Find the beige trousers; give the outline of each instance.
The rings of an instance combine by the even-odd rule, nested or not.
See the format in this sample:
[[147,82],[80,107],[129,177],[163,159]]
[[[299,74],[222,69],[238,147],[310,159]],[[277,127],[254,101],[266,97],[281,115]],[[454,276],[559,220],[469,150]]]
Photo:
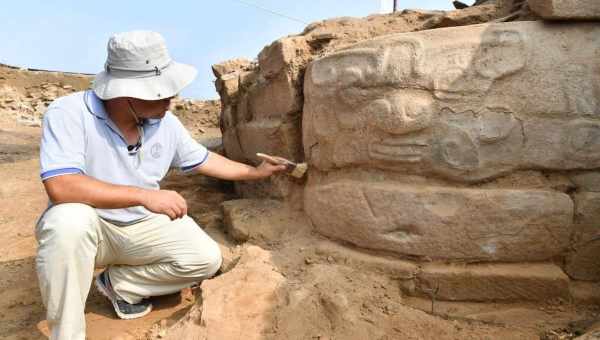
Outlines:
[[95,267],[107,266],[113,288],[118,295],[129,303],[136,303],[147,297],[173,293],[211,276],[219,269],[222,259],[218,244],[209,237],[191,218],[187,217],[171,221],[166,215],[155,215],[138,223],[126,226],[117,226],[99,218],[94,209],[87,205],[75,203],[55,205],[44,213],[36,228],[36,237],[39,244],[36,261],[36,267],[43,301],[47,309],[47,318],[51,333],[51,339],[70,340],[85,340],[85,320],[84,313],[85,303],[93,277]]

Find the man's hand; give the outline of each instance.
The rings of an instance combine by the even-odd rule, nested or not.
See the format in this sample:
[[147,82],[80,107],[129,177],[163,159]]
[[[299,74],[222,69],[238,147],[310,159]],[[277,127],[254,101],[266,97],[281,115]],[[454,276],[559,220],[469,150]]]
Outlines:
[[282,171],[286,169],[286,166],[281,164],[275,165],[265,161],[262,161],[256,168],[257,179],[258,178],[263,178],[268,177],[274,174],[274,173]]
[[155,213],[168,215],[172,220],[183,217],[187,214],[187,204],[184,198],[177,192],[169,190],[145,190],[143,198],[141,202],[145,208]]
[[183,217],[187,214],[187,205],[183,197],[175,191],[145,189],[137,187],[111,184],[80,174],[72,174],[53,177],[44,181],[44,185],[50,199],[54,204],[69,203],[83,203],[97,208],[106,209],[115,209],[126,208],[140,205],[155,213],[164,214],[168,216],[172,219]]

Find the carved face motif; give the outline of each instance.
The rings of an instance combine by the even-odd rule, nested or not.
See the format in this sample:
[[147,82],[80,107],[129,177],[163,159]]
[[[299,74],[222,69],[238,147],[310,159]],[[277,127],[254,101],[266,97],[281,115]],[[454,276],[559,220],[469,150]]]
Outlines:
[[374,128],[393,135],[401,135],[416,131],[422,130],[430,126],[433,114],[435,113],[435,104],[431,96],[426,93],[414,92],[416,93],[400,93],[396,95],[385,98],[375,100],[367,104],[363,110],[359,114],[368,116],[367,122]]
[[[550,57],[530,51],[532,43],[526,31],[515,25],[489,25],[469,30],[468,34],[460,35],[458,29],[404,34],[373,40],[315,61],[308,74],[305,110],[305,150],[310,161],[323,170],[359,165],[404,173],[446,178],[464,182],[485,180],[520,168],[588,168],[600,166],[600,130],[592,120],[573,119],[579,115],[590,116],[597,113],[593,84],[579,82],[571,78],[588,79],[594,68],[583,61],[576,65],[566,65],[552,74],[554,85],[545,81],[537,84],[556,87],[527,92],[524,79],[538,81],[540,72],[547,72],[556,58],[569,58],[568,51],[560,50]],[[539,30],[538,24],[522,24],[532,31]],[[538,98],[536,93],[551,94],[558,91],[558,95]],[[560,119],[558,113],[569,113]]]
[[[444,177],[465,181],[479,180],[512,169],[516,166],[524,141],[521,123],[508,108],[487,107],[477,111],[455,112],[439,109],[437,101],[427,91],[399,90],[356,107],[355,110],[320,116],[318,145],[310,151],[316,152],[311,159],[319,166],[327,166],[327,162],[338,168],[356,165],[367,165],[377,168],[407,173],[440,175]],[[335,126],[328,129],[323,126]]]

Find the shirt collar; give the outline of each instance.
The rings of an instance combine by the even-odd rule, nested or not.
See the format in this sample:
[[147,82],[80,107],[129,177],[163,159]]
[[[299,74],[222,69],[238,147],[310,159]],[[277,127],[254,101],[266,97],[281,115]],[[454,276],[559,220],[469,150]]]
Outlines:
[[[93,90],[86,90],[84,94],[83,100],[89,112],[96,117],[103,120],[107,120],[109,116],[105,109],[104,105],[101,99],[95,94]],[[154,119],[148,118],[143,120],[146,124],[153,125],[159,123],[162,119]]]

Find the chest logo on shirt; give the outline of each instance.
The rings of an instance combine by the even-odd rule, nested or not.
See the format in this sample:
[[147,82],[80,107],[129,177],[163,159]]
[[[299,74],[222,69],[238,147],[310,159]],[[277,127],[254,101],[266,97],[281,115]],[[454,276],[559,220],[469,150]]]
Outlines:
[[153,144],[150,151],[153,158],[157,159],[161,157],[162,151],[162,146],[160,143],[156,143],[154,144]]

